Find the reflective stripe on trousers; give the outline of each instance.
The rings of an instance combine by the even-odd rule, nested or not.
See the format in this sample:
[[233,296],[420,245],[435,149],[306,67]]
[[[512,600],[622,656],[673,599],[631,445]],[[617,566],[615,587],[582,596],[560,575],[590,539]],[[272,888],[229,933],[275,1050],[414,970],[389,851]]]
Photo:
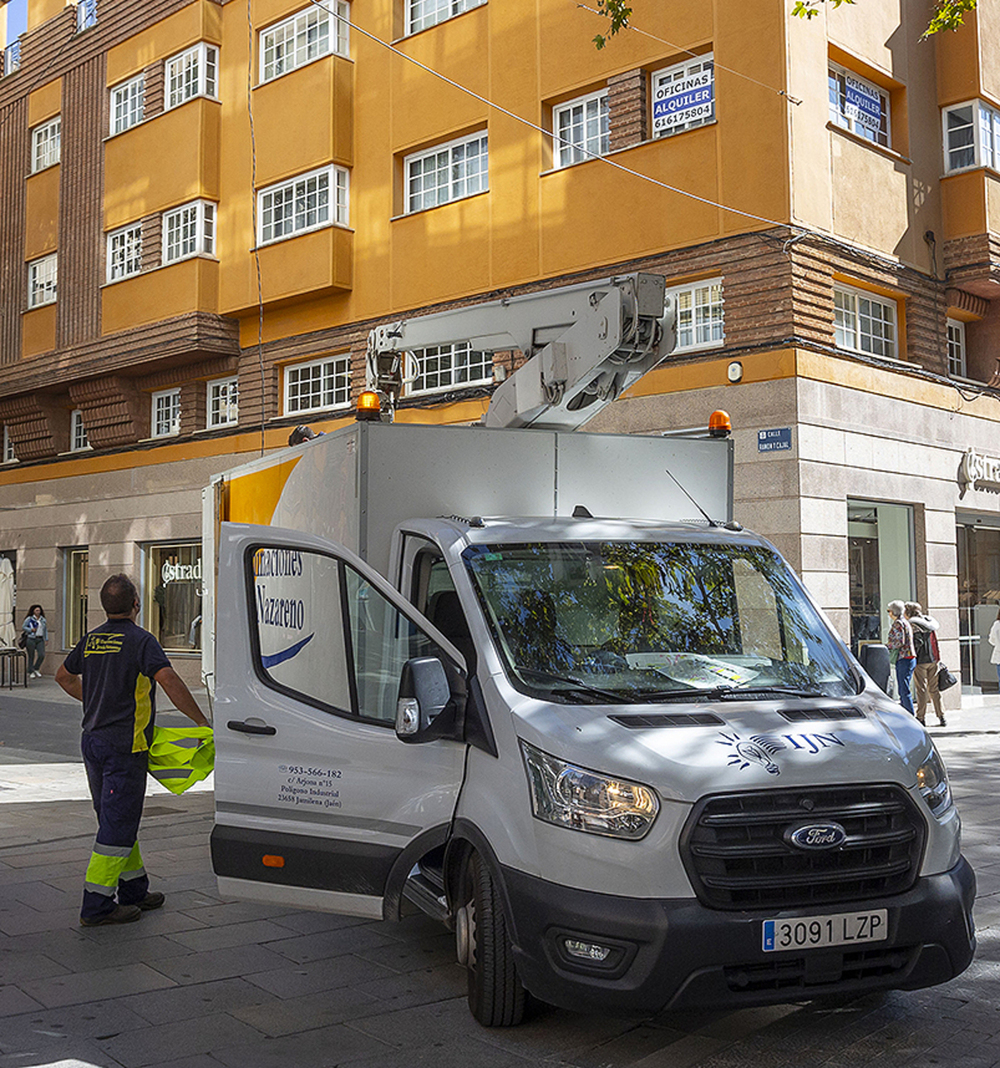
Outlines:
[[143,877],[146,875],[137,841],[131,847],[105,845],[95,841],[85,877],[85,890],[111,898],[116,894],[120,881],[127,881]]

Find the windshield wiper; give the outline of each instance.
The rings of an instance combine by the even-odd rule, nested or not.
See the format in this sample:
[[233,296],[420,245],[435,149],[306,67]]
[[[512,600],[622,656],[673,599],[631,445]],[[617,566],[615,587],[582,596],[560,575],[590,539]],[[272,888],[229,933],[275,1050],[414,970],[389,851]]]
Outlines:
[[696,688],[681,691],[673,690],[642,694],[641,699],[645,701],[698,701],[727,700],[731,701],[742,700],[769,700],[774,694],[781,697],[816,698],[829,696],[818,691],[797,689],[778,685],[738,688],[725,684],[704,690]]
[[612,703],[630,703],[630,699],[620,693],[593,686],[583,680],[574,677],[561,675],[545,671],[517,666],[516,669],[520,675],[528,675],[551,682],[569,683],[574,689],[558,692],[578,692],[601,698]]

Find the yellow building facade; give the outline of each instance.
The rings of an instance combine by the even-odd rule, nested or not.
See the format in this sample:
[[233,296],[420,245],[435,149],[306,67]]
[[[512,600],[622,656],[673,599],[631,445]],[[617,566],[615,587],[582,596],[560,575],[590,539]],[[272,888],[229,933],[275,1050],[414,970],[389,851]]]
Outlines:
[[[364,345],[371,326],[424,311],[639,269],[664,274],[678,322],[678,351],[591,428],[659,433],[729,409],[736,425],[738,517],[776,541],[855,648],[877,636],[882,599],[919,598],[941,619],[946,651],[971,691],[991,684],[978,662],[977,610],[1000,599],[1000,526],[995,485],[959,477],[963,458],[1000,452],[1000,0],[983,0],[960,31],[921,43],[923,10],[896,0],[864,0],[809,20],[793,17],[789,0],[751,4],[634,0],[631,27],[595,49],[606,20],[574,0],[155,0],[29,0],[27,33],[6,43],[0,87],[0,194],[7,218],[0,242],[0,550],[16,565],[19,605],[44,601],[53,635],[49,670],[86,627],[100,620],[96,592],[107,575],[123,568],[140,576],[149,625],[192,678],[197,676],[200,620],[200,490],[211,474],[283,444],[299,422],[327,430],[345,421],[365,380]],[[491,359],[454,345],[413,355],[398,419],[460,424],[480,417],[494,384],[521,356]]]

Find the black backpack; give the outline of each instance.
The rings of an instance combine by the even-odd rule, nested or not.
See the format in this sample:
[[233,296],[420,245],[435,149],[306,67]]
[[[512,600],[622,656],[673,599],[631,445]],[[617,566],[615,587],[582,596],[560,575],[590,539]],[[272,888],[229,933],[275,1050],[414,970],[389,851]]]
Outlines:
[[914,648],[916,655],[916,663],[921,664],[933,662],[932,648],[931,643],[931,632],[923,628],[912,626]]

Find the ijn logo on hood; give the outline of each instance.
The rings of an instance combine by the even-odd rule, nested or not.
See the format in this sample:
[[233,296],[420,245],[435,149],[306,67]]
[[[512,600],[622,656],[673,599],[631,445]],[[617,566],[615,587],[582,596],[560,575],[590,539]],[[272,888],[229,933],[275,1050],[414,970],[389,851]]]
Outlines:
[[783,751],[796,750],[808,755],[815,755],[833,747],[844,747],[844,742],[833,734],[803,733],[774,736],[759,734],[744,739],[738,734],[721,732],[721,739],[717,743],[731,748],[728,758],[729,766],[744,770],[754,765],[761,767],[769,774],[779,775],[781,770],[777,755]]
[[813,851],[834,849],[843,846],[847,839],[847,833],[841,825],[834,822],[803,825],[786,829],[783,837],[787,843],[799,849],[807,851]]

